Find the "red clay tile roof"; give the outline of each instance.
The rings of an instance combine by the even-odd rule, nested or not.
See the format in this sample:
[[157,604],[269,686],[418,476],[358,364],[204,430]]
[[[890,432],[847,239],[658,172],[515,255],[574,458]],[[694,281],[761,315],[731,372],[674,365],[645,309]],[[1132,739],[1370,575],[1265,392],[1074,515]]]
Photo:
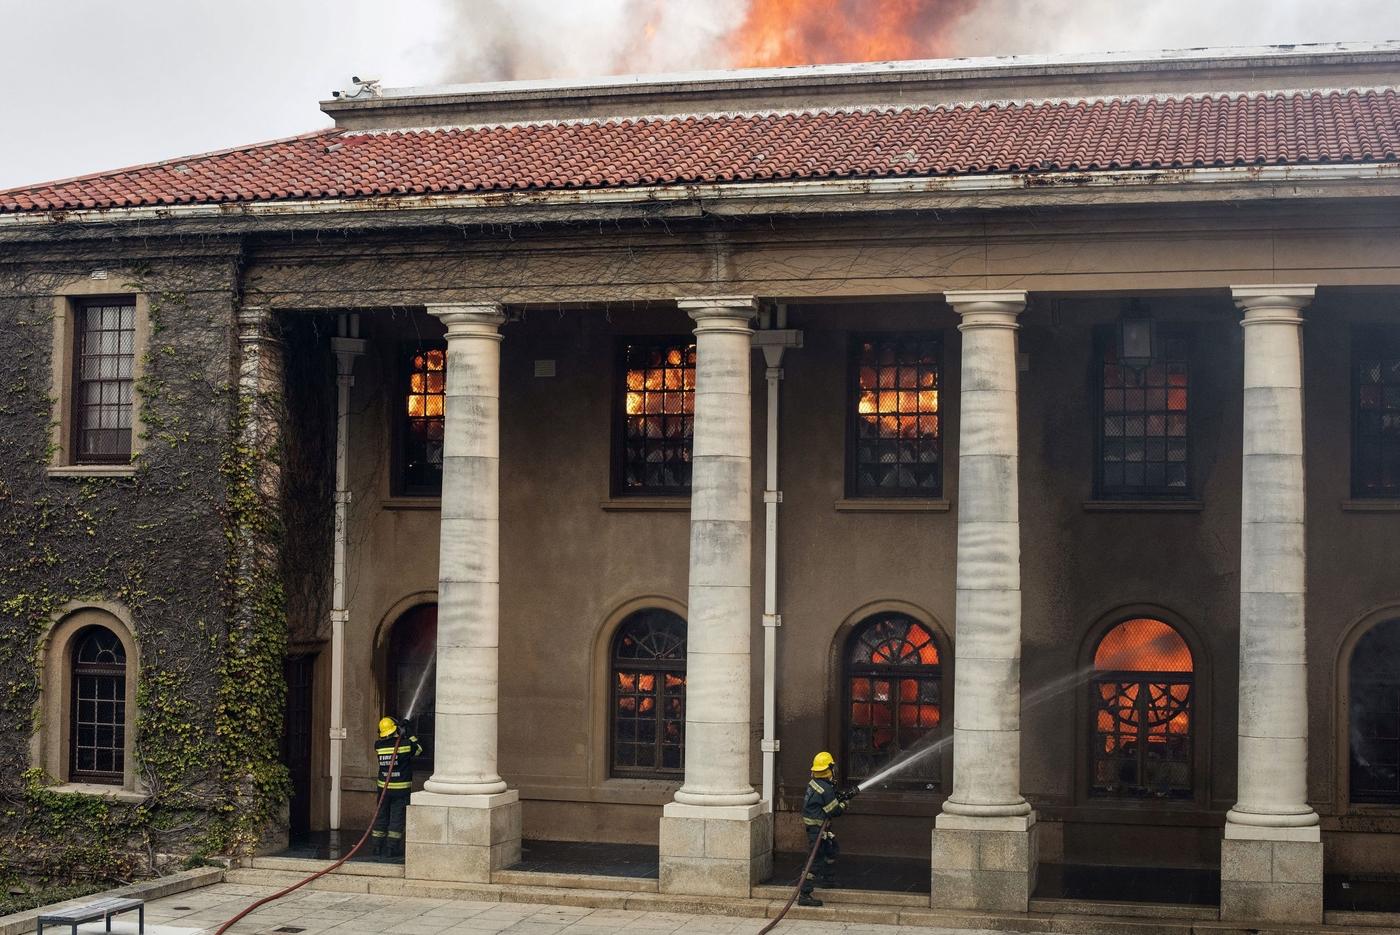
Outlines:
[[217,153],[0,192],[0,212],[517,190],[577,189],[672,184],[1024,172],[1396,161],[1400,146],[1400,97],[1394,89],[1156,99],[1021,103],[874,111],[728,115],[382,132],[328,131]]

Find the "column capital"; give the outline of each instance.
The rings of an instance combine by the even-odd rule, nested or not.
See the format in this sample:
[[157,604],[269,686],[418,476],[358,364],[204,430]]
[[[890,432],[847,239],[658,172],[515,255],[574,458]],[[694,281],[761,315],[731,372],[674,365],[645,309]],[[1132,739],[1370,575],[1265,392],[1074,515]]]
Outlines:
[[1014,329],[1018,327],[1016,319],[1026,307],[1028,294],[1025,290],[967,290],[946,292],[943,297],[962,319],[959,330],[965,331],[971,328],[1005,328]]
[[500,304],[461,304],[457,303],[437,304],[430,303],[425,306],[428,313],[440,319],[447,327],[447,336],[449,340],[466,337],[482,337],[500,339],[498,329],[506,319]]
[[238,341],[244,345],[255,344],[267,342],[280,344],[280,337],[277,332],[275,314],[272,309],[262,306],[242,306],[237,313]]
[[677,306],[686,312],[696,323],[696,331],[718,331],[752,333],[749,323],[757,312],[758,300],[752,296],[715,296],[711,297],[687,297],[677,299]]
[[1316,284],[1275,284],[1271,285],[1248,285],[1231,287],[1232,298],[1237,306],[1244,311],[1244,325],[1262,322],[1301,324],[1303,320],[1299,312],[1310,304],[1316,293]]

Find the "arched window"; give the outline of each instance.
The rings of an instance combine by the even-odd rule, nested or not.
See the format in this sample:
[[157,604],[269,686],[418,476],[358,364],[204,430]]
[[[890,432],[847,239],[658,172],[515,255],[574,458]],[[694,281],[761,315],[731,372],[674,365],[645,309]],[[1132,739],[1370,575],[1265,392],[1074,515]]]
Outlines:
[[389,639],[387,672],[386,713],[394,717],[409,718],[410,727],[422,744],[425,753],[415,760],[415,770],[424,774],[431,773],[434,759],[435,695],[435,676],[433,670],[437,630],[437,604],[425,604],[412,608],[400,616],[393,626]]
[[[942,723],[942,683],[941,652],[930,630],[910,616],[900,613],[883,613],[863,620],[850,636],[845,657],[845,772],[847,780],[859,780],[873,775],[894,758],[939,731]],[[887,783],[888,787],[937,789],[940,781],[940,758],[928,755],[912,763],[909,768]]]
[[1361,637],[1352,653],[1349,684],[1350,692],[1350,800],[1357,803],[1400,804],[1400,619],[1392,619],[1375,626]]
[[1189,798],[1193,795],[1194,671],[1193,655],[1181,635],[1170,625],[1160,620],[1142,617],[1121,621],[1101,638],[1094,655],[1091,695],[1091,795],[1127,798]]
[[73,641],[71,672],[72,695],[70,733],[70,777],[75,780],[121,785],[124,780],[126,736],[126,652],[119,637],[105,626],[91,625],[76,634]]
[[620,777],[678,777],[683,774],[684,758],[686,662],[686,622],[670,611],[653,608],[632,613],[620,624],[611,644],[611,774]]

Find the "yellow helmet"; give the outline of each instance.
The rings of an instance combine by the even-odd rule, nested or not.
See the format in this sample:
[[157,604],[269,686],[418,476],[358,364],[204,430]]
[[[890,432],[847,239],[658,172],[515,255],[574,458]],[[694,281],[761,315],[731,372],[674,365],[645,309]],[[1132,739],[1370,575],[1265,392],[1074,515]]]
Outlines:
[[378,723],[378,731],[381,738],[390,736],[397,731],[398,725],[395,719],[386,716],[380,719]]
[[823,772],[829,770],[833,767],[835,760],[829,752],[823,751],[817,754],[814,758],[811,769],[813,773]]

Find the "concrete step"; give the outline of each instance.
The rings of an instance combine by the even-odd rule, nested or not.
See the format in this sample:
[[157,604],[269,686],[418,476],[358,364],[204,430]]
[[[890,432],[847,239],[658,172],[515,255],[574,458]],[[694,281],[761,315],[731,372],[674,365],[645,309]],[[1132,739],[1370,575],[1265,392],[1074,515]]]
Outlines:
[[659,882],[655,879],[584,874],[572,874],[508,869],[491,873],[492,884],[554,887],[558,888],[602,890],[616,892],[657,893]]
[[1219,920],[1219,909],[1215,906],[1186,904],[1083,900],[1055,898],[1033,898],[1030,902],[1030,911],[1034,913],[1083,915],[1109,917],[1122,917],[1208,921]]
[[[333,860],[283,857],[254,857],[251,862],[251,869],[262,870],[281,870],[297,872],[306,875],[328,868],[334,864]],[[404,868],[402,864],[358,861],[350,861],[338,868],[335,873],[350,876],[404,877]]]
[[[858,904],[864,906],[889,907],[912,907],[925,908],[929,906],[929,895],[925,893],[894,892],[851,889],[831,889],[817,888],[816,896],[826,904]],[[754,887],[753,896],[785,903],[792,893],[792,885],[777,885],[769,883]]]

